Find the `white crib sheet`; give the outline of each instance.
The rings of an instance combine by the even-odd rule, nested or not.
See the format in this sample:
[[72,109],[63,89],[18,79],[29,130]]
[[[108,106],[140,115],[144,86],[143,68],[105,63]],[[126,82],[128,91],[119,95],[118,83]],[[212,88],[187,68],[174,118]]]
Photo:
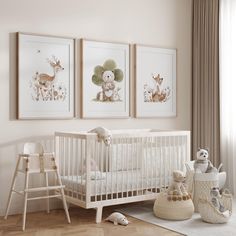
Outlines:
[[[148,174],[139,170],[128,171],[130,170],[126,171],[106,172],[106,179],[92,180],[90,181],[91,189],[91,196],[123,192],[143,190],[151,188],[160,187],[160,176],[154,176],[150,177],[150,173]],[[78,176],[62,176],[61,178],[64,185],[66,185],[66,189],[69,189],[73,191],[85,194],[86,182],[84,177]],[[167,186],[171,179],[171,176],[162,174],[162,186]]]

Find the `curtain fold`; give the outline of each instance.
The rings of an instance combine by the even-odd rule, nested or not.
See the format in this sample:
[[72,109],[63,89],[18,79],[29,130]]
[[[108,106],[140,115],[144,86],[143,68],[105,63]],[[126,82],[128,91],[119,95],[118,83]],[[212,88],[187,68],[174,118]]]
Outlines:
[[198,147],[209,148],[210,159],[215,166],[218,166],[220,162],[220,121],[219,114],[220,116],[219,107],[219,0],[193,0],[193,52],[192,101],[192,150],[194,159]]
[[236,0],[220,0],[220,101],[221,135],[221,156],[224,167],[227,172],[227,184],[230,189],[233,193],[236,193],[236,104],[235,106],[236,98]]

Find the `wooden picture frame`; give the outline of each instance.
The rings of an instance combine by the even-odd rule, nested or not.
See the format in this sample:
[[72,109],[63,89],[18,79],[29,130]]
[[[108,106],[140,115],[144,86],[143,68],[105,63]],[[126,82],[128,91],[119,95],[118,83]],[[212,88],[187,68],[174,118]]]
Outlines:
[[82,89],[82,101],[81,110],[82,118],[128,118],[130,113],[129,110],[129,93],[130,79],[129,58],[130,44],[102,42],[82,39],[81,42],[82,57],[81,66],[81,75],[82,81],[81,85]]
[[136,99],[135,112],[135,116],[139,118],[166,117],[176,117],[176,49],[169,49],[147,46],[135,45],[135,95]]
[[54,36],[50,36],[22,33],[18,33],[18,113],[18,119],[69,119],[74,117],[74,97],[75,55],[74,51],[75,45],[75,40],[72,38],[66,38]]

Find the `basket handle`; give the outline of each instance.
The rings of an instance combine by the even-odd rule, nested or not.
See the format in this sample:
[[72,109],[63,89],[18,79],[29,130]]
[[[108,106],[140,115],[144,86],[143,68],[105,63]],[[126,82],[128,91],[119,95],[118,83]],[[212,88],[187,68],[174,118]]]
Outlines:
[[223,192],[223,194],[230,195],[231,195],[231,193],[229,189],[225,188]]

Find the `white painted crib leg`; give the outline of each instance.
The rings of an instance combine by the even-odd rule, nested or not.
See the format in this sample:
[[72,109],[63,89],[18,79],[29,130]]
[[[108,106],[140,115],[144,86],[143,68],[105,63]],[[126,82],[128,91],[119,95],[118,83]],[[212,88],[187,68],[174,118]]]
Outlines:
[[104,207],[100,206],[96,208],[96,223],[101,223],[102,219],[102,214],[103,208]]

